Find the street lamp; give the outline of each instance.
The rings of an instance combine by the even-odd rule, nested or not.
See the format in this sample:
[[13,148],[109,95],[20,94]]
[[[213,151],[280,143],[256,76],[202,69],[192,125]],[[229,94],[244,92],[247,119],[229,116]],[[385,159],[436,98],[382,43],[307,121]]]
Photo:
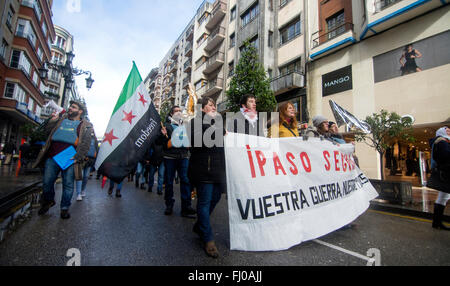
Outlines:
[[72,89],[74,83],[73,76],[79,76],[85,74],[90,76],[86,80],[86,85],[87,89],[91,89],[94,82],[92,78],[92,73],[89,71],[85,71],[72,67],[72,62],[75,56],[71,51],[66,54],[66,61],[64,65],[47,62],[44,63],[43,67],[39,69],[39,77],[43,80],[48,78],[48,68],[54,69],[61,73],[62,73],[63,77],[65,81],[63,94],[61,106],[64,108],[66,93],[66,89]]

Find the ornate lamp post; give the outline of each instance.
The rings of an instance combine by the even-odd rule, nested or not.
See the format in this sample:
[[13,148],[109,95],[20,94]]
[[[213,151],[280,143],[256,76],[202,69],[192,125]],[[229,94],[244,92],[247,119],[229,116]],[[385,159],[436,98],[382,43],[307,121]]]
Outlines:
[[86,80],[86,86],[89,90],[91,88],[94,82],[92,78],[92,74],[90,71],[86,71],[76,68],[72,68],[72,62],[75,56],[72,52],[66,54],[67,59],[64,65],[46,62],[45,62],[43,67],[39,69],[39,74],[41,79],[47,79],[48,75],[48,69],[50,68],[56,70],[61,73],[65,81],[62,100],[61,106],[64,108],[66,93],[67,89],[72,89],[74,82],[74,77],[79,76],[85,74],[90,76]]

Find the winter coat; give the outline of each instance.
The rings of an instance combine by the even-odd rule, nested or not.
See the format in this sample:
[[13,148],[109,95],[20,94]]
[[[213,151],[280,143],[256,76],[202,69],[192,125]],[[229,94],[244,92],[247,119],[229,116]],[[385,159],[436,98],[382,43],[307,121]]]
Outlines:
[[450,141],[442,137],[437,137],[430,140],[430,144],[432,148],[432,171],[431,176],[427,183],[427,187],[432,188],[445,193],[450,193]]
[[[163,154],[164,158],[177,159],[182,159],[189,158],[189,151],[188,147],[181,147],[179,148],[171,146],[171,141],[172,135],[175,129],[172,125],[170,118],[168,117],[165,124],[164,125],[167,131],[167,137],[163,135],[162,135],[157,139],[156,143],[162,145],[163,147]],[[182,126],[178,127],[182,129]]]
[[[195,122],[198,120],[203,120],[207,114],[203,113],[191,120],[188,126],[190,132],[188,132],[191,149],[191,156],[189,162],[188,176],[191,183],[195,184],[202,183],[226,183],[225,163],[225,159],[223,143],[223,137],[226,133],[226,130],[221,126],[214,126],[214,119],[210,122],[213,124],[209,124],[202,121],[201,130],[194,130]],[[217,135],[222,137],[221,140],[222,147],[212,146],[214,147],[206,147],[203,141],[201,147],[195,147],[194,137],[200,137],[200,135],[195,133],[201,132],[201,139],[208,128],[217,128],[216,132],[211,136],[214,141]]]
[[162,145],[158,144],[156,144],[156,142],[152,144],[152,150],[153,150],[150,157],[150,164],[152,164],[154,166],[159,166],[163,161],[164,152],[163,147]]
[[[74,166],[75,172],[75,180],[82,180],[82,171],[84,160],[88,153],[90,148],[91,141],[91,137],[94,136],[94,132],[92,124],[88,120],[83,119],[80,124],[80,131],[78,144],[76,147],[76,154],[74,158],[76,162]],[[33,169],[44,165],[47,158],[47,154],[50,148],[52,141],[53,136],[55,132],[59,129],[63,121],[68,118],[67,113],[58,120],[54,122],[49,122],[44,130],[48,138],[45,144],[41,150],[36,161],[33,166]]]
[[297,128],[292,129],[287,123],[283,122],[278,125],[278,130],[279,134],[277,134],[277,129],[275,125],[273,125],[269,128],[269,132],[268,137],[271,138],[277,138],[294,137],[298,137],[300,136]]

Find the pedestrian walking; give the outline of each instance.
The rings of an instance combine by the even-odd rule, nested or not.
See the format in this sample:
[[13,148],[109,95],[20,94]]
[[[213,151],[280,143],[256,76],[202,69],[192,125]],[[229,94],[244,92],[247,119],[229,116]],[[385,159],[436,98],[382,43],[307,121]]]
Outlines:
[[159,138],[158,143],[163,145],[164,155],[163,153],[166,176],[164,200],[166,205],[165,215],[171,215],[173,212],[174,201],[173,187],[175,175],[177,171],[180,179],[181,212],[181,216],[188,217],[195,215],[196,211],[191,207],[191,189],[188,177],[189,155],[189,144],[185,127],[182,125],[181,112],[181,108],[178,106],[173,106],[171,110],[164,126],[162,129],[162,136]]
[[95,133],[92,134],[92,135],[90,148],[86,157],[85,158],[82,168],[82,180],[77,180],[76,183],[77,201],[82,201],[85,196],[86,198],[86,189],[89,177],[93,168],[94,168],[96,157],[98,153],[98,142],[96,138]]
[[[63,186],[63,193],[61,201],[61,219],[70,219],[69,209],[74,190],[74,181],[82,179],[81,167],[88,152],[90,147],[93,128],[91,123],[82,117],[85,113],[86,109],[83,103],[76,101],[71,101],[68,112],[61,117],[55,113],[45,128],[48,139],[45,145],[42,149],[33,167],[34,168],[45,163],[44,171],[42,200],[39,215],[44,215],[55,203],[54,199],[55,195],[54,185],[59,173],[62,172]],[[73,157],[74,163],[65,169],[54,160],[54,157],[71,147],[76,147],[76,153]]]
[[[191,148],[191,156],[189,164],[189,178],[197,188],[197,220],[192,230],[199,235],[204,243],[206,254],[216,259],[219,255],[214,239],[210,221],[210,217],[221,198],[222,192],[226,189],[225,184],[226,180],[225,171],[225,162],[223,142],[223,136],[227,133],[224,128],[222,122],[216,125],[218,115],[216,111],[216,105],[214,100],[208,97],[201,98],[202,112],[189,123],[190,137],[190,146],[195,146]],[[210,138],[215,142],[221,142],[220,146],[207,147],[202,139],[201,147],[196,147],[200,144],[194,142],[194,138],[202,138],[206,131],[209,135],[211,130],[215,130]],[[195,130],[195,126],[203,126],[200,130]],[[195,124],[199,119],[202,124]]]
[[[123,185],[123,180],[121,183],[117,184],[116,192],[115,196],[116,198],[120,198],[122,197],[121,192]],[[112,196],[111,195],[113,194],[114,188],[116,184],[111,180],[109,180],[110,182],[108,191],[108,195]]]
[[230,132],[258,136],[263,136],[263,130],[260,130],[259,125],[259,120],[258,116],[257,109],[256,97],[252,94],[247,94],[241,97],[240,103],[241,105],[240,111],[235,114],[231,122],[230,126],[227,126],[227,130]]
[[135,177],[135,187],[138,188],[145,189],[145,178],[144,171],[145,173],[145,168],[146,162],[145,164],[145,159],[143,159],[137,163]]
[[154,185],[154,181],[155,173],[158,172],[157,187],[157,194],[162,196],[163,192],[163,188],[165,171],[163,156],[163,146],[154,142],[151,148],[150,165],[148,181],[148,192],[152,192],[153,187]]
[[427,183],[428,187],[439,191],[438,197],[434,205],[434,211],[432,227],[436,229],[446,230],[450,230],[450,229],[442,224],[445,207],[450,198],[450,129],[447,127],[441,127],[436,133],[436,137],[430,140],[430,144],[432,149],[431,162],[431,176]]
[[286,102],[279,107],[279,120],[278,125],[271,124],[273,125],[269,127],[268,137],[272,138],[295,137],[299,137],[298,126],[296,115],[296,111],[294,106],[291,102]]
[[3,149],[3,152],[6,157],[4,164],[5,165],[10,165],[11,163],[12,158],[16,151],[16,147],[14,143],[12,142],[16,141],[13,139],[6,143]]

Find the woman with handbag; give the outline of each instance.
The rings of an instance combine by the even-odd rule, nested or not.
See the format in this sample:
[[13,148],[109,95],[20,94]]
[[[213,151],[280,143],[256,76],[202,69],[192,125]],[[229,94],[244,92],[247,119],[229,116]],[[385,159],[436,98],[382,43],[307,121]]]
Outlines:
[[433,222],[432,227],[436,229],[450,230],[450,228],[443,225],[442,220],[445,207],[450,198],[450,129],[447,127],[441,127],[436,133],[436,137],[430,140],[430,144],[432,148],[431,163],[432,174],[427,183],[427,187],[438,190],[439,194],[434,206]]

